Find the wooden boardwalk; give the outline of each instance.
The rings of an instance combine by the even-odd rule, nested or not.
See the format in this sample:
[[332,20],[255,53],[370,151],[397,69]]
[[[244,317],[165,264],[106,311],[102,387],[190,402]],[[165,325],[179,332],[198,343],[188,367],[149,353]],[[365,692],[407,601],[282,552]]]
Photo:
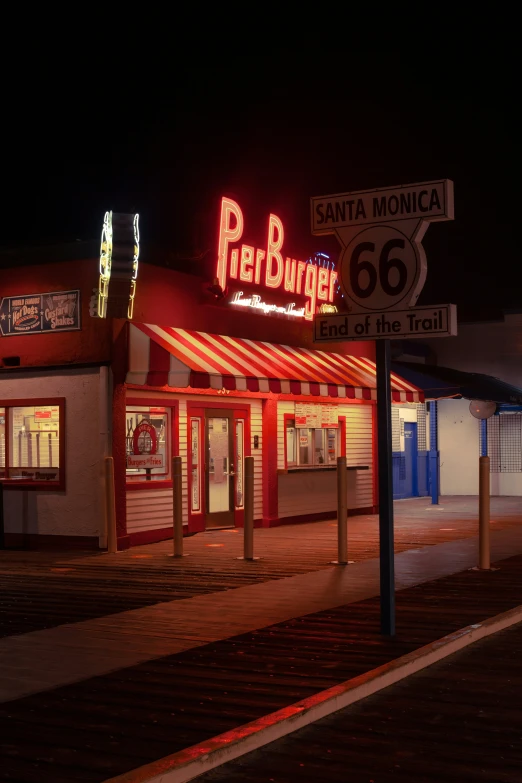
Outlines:
[[[102,554],[10,551],[0,552],[0,638],[99,617],[170,601],[208,594],[325,569],[337,556],[336,521],[255,530],[255,553],[262,556],[261,560],[249,564],[237,559],[242,553],[242,532],[237,530],[212,531],[187,538],[184,545],[188,556],[175,563],[167,555],[173,549],[170,541],[136,548],[113,555]],[[477,534],[477,498],[457,498],[441,498],[441,506],[431,506],[427,498],[395,502],[395,553],[471,537]],[[349,558],[357,562],[378,557],[378,516],[352,516],[348,521]],[[522,503],[520,498],[492,498],[492,530],[518,529],[522,523]]]
[[[503,561],[500,570],[491,572],[467,571],[397,592],[397,635],[392,641],[379,635],[379,599],[371,599],[298,618],[85,681],[0,705],[0,779],[21,783],[71,783],[76,780],[97,783],[238,726],[375,667],[467,625],[478,622],[522,603],[522,555]],[[497,667],[490,665],[487,673],[493,690]],[[467,777],[447,779],[464,783]]]
[[341,711],[244,757],[197,778],[198,783],[335,783],[460,783],[519,783],[522,779],[522,712],[519,707],[522,694],[522,629],[521,624],[480,642],[354,706]]

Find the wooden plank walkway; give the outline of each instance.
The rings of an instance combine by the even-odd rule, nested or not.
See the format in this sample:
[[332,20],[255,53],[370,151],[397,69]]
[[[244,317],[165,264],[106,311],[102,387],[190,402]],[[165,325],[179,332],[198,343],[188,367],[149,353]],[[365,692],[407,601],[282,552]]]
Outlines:
[[[186,538],[185,545],[186,558],[175,563],[167,555],[173,549],[170,541],[137,548],[113,555],[102,554],[0,551],[0,575],[2,582],[0,597],[0,638],[109,615],[158,603],[193,597],[321,570],[336,558],[336,522],[327,522],[255,530],[255,552],[263,558],[254,564],[235,559],[242,554],[242,532],[237,530],[213,531]],[[441,498],[441,506],[430,506],[427,497],[395,502],[395,552],[399,553],[413,548],[473,537],[477,532],[477,498]],[[349,558],[357,562],[378,557],[378,516],[352,516],[348,521]],[[521,498],[492,498],[492,530],[507,530],[519,528],[522,522]]]
[[522,555],[503,561],[500,570],[491,572],[467,571],[397,592],[397,636],[390,641],[379,634],[379,599],[371,599],[306,616],[71,685],[0,705],[0,768],[3,779],[20,783],[71,783],[75,781],[99,782],[238,726],[375,667],[467,625],[475,623],[522,603]]
[[519,707],[522,693],[522,629],[521,624],[482,641],[354,706],[350,707],[231,763],[197,778],[198,783],[296,783],[347,783],[394,783],[398,780],[408,783],[466,783],[476,781],[491,783],[519,783],[522,779],[522,712]]

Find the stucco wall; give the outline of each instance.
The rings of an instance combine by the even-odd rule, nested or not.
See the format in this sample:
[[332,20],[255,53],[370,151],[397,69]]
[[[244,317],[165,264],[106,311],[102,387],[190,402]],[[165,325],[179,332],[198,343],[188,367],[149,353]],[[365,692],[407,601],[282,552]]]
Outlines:
[[469,400],[460,400],[443,400],[438,402],[438,415],[440,462],[440,487],[441,495],[478,495],[479,437],[479,421],[469,414]]
[[18,373],[2,374],[0,381],[0,399],[6,403],[10,399],[25,399],[51,397],[65,397],[66,437],[65,448],[66,470],[65,475],[66,491],[11,490],[5,489],[4,493],[5,527],[7,532],[47,535],[98,536],[103,519],[101,488],[102,455],[100,450],[99,425],[99,397],[100,391],[99,368],[86,369],[63,369],[47,375],[37,371]]

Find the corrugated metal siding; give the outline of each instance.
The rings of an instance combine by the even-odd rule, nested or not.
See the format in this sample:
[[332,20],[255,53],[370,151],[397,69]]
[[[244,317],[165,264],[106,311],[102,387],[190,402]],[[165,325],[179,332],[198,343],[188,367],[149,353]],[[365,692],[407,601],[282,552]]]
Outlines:
[[277,407],[277,417],[278,421],[277,425],[278,449],[278,457],[277,465],[279,470],[286,469],[285,460],[285,445],[284,441],[285,437],[284,418],[284,414],[295,414],[295,401],[279,401]]
[[187,460],[187,402],[186,398],[178,396],[175,398],[179,400],[179,422],[178,426],[179,440],[179,455],[182,459],[182,514],[183,522],[188,524],[188,483]]
[[[349,508],[357,508],[373,506],[373,483],[372,434],[373,430],[372,417],[373,406],[369,404],[340,405],[340,415],[346,416],[346,449],[347,465],[367,465],[370,469],[361,471],[349,472],[348,484]],[[356,475],[356,480],[353,485],[353,499],[350,495],[351,482],[350,476]]]
[[173,522],[173,502],[171,489],[156,489],[147,491],[143,490],[127,492],[127,533],[133,533],[150,530],[155,530],[168,527],[172,528]]
[[[369,470],[348,471],[348,505],[350,509],[373,506],[372,433],[372,404],[345,404],[339,406],[339,416],[346,416],[346,447],[347,465],[369,465]],[[304,473],[289,473],[278,476],[278,517],[300,516],[336,510],[336,476],[333,470]],[[284,469],[284,414],[294,414],[296,404],[292,401],[280,401],[278,405],[278,469]]]
[[[250,419],[251,437],[251,454],[254,458],[254,519],[261,519],[263,516],[263,487],[262,464],[262,450],[263,446],[262,429],[262,399],[250,400],[250,407],[251,415]],[[254,436],[258,435],[258,448],[254,450]]]

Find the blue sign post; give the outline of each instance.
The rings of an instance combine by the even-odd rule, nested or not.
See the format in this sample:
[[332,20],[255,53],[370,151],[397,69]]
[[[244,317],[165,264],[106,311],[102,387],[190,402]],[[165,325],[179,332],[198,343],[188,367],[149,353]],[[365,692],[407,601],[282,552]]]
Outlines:
[[0,328],[2,336],[8,336],[49,333],[54,333],[81,329],[80,296],[79,290],[31,294],[26,294],[2,298],[0,305]]

